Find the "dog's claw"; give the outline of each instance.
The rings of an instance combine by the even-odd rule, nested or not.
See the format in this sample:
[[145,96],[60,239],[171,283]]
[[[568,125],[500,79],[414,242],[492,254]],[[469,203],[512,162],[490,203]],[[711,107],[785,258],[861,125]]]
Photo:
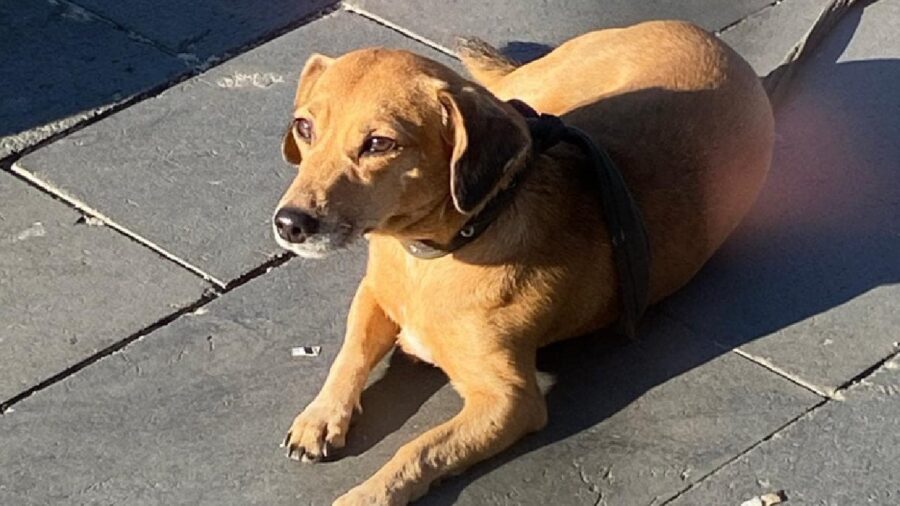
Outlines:
[[286,436],[284,444],[292,448],[287,454],[290,459],[310,463],[319,462],[334,456],[338,449],[345,445],[345,436],[352,412],[352,404],[336,403],[321,401],[314,401],[300,414],[296,417]]
[[287,434],[281,443],[280,446],[282,448],[287,447],[289,443],[292,434],[289,430]]
[[287,456],[288,458],[295,461],[299,461],[305,456],[305,451],[303,447],[295,445],[291,445],[288,447]]

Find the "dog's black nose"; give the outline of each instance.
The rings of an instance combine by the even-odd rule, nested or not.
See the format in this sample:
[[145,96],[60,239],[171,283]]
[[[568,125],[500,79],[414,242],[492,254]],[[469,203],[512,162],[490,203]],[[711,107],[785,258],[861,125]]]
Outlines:
[[309,235],[314,234],[318,231],[319,222],[315,217],[296,208],[281,208],[276,214],[274,218],[275,227],[279,236],[286,241],[290,243],[302,243]]

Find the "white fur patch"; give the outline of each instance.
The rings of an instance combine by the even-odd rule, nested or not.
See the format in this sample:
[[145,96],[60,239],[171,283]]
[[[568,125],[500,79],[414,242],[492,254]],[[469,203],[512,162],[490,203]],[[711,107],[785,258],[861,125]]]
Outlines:
[[320,259],[341,248],[349,243],[351,238],[345,234],[335,233],[322,233],[313,235],[309,237],[302,243],[290,243],[281,238],[278,233],[274,230],[274,237],[277,244],[283,248],[303,258],[314,259]]
[[412,331],[408,329],[403,329],[398,336],[402,349],[407,353],[416,357],[425,362],[433,364],[433,358],[431,353],[422,340]]

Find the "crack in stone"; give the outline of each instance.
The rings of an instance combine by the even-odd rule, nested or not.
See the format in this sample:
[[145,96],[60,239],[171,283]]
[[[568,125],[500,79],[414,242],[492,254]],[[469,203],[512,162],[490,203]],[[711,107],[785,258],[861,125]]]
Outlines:
[[715,31],[715,35],[719,36],[745,22],[751,18],[760,14],[783,3],[784,0],[775,0],[767,5],[747,14],[739,19],[729,23],[721,28]]
[[[663,506],[672,502],[714,476],[731,464],[737,461],[757,448],[778,436],[801,420],[807,418],[820,408],[830,403],[840,399],[840,397],[824,399],[776,429],[764,438],[750,446],[708,473],[702,476],[694,482],[662,503]],[[845,391],[857,385],[865,386],[871,377],[882,371],[900,368],[900,350],[897,350],[864,371],[838,389]],[[890,395],[897,392],[885,391],[884,395]]]
[[102,14],[93,11],[78,4],[70,0],[51,0],[51,4],[62,5],[69,9],[69,18],[81,21],[94,21],[102,23],[114,29],[123,33],[131,40],[148,46],[169,56],[176,57],[176,53],[170,50],[167,46],[121,24],[114,20]]
[[[592,493],[596,493],[597,496],[592,506],[600,506],[604,503],[602,490],[599,485],[590,480],[583,468],[582,462],[576,459],[572,463],[578,473],[580,480],[586,485],[588,485],[588,490]],[[609,470],[607,470],[606,476],[609,476]]]
[[900,350],[897,350],[887,356],[861,372],[837,388],[838,394],[845,392],[854,387],[861,384],[866,384],[871,377],[883,370],[890,370],[899,367],[895,360],[900,358]]
[[799,421],[809,416],[815,411],[829,403],[834,401],[830,399],[826,398],[817,403],[779,427],[760,440],[752,444],[714,469],[701,476],[695,481],[689,485],[673,495],[660,504],[664,506],[673,502],[717,474],[728,466],[737,461],[754,450],[772,439]]

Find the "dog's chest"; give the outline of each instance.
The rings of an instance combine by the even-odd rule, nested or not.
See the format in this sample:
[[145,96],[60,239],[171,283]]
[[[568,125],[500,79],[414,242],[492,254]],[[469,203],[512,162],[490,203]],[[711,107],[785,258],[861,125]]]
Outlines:
[[403,328],[398,337],[398,341],[403,351],[427,363],[434,364],[432,353],[420,336],[414,330],[407,328]]

